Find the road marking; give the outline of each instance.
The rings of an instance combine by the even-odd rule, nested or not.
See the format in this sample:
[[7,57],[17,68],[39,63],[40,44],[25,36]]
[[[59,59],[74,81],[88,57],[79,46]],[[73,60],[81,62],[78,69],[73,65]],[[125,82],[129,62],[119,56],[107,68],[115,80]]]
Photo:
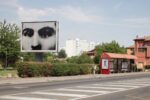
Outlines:
[[[132,80],[132,82],[139,82],[146,83],[150,83],[150,80]],[[131,82],[131,80],[126,80],[128,81],[117,81],[120,82]]]
[[[95,95],[90,95],[85,97],[77,98],[69,99],[72,100],[79,100],[92,97],[100,96],[101,95],[105,95],[103,94],[93,94]],[[123,91],[127,91],[125,90],[119,90],[117,91],[113,91],[108,94],[114,93],[117,93]],[[132,90],[131,88],[130,90]],[[106,92],[106,94],[107,94],[107,93]]]
[[32,92],[32,94],[36,94],[47,95],[52,95],[59,96],[63,96],[76,97],[83,97],[88,95],[75,94],[71,94],[63,93],[58,93],[46,92]]
[[4,96],[0,97],[0,98],[4,99],[17,100],[55,100],[57,99],[52,99],[40,98],[29,97],[25,97],[15,96]]
[[111,93],[108,91],[101,91],[89,90],[83,90],[79,89],[81,90],[77,89],[79,90],[75,89],[67,89],[63,88],[65,89],[59,89],[57,90],[66,91],[71,91],[84,92],[96,93],[100,93],[104,94],[107,93]]
[[[33,94],[37,95],[40,94],[44,96],[45,95],[51,95],[49,96],[50,98],[52,94],[53,95],[56,97],[59,96],[63,96],[61,97],[65,96],[69,98],[70,97],[75,97],[70,100],[76,100],[84,98],[92,97],[106,94],[114,93],[123,91],[127,90],[131,90],[133,89],[142,87],[150,85],[150,84],[149,80],[145,79],[146,80],[142,79],[137,79],[139,80],[134,81],[136,80],[130,80],[116,81],[100,83],[97,82],[97,85],[96,83],[94,84],[84,85],[78,86],[68,87],[56,89],[53,90],[59,90],[61,91],[57,91],[60,93],[51,92],[53,91],[47,92],[50,90],[48,89],[44,90],[44,91],[42,90],[38,92],[39,91],[32,92],[28,92],[12,94],[7,96],[1,96],[0,99],[19,100],[55,100],[53,99],[43,98],[23,96],[23,95],[28,94]],[[18,86],[14,86],[14,88],[30,88],[28,87]],[[72,92],[70,91],[75,92],[73,91],[80,92],[82,93],[78,94],[80,93],[75,94],[73,92],[72,94],[70,93],[64,93],[67,92]],[[101,91],[100,89],[117,89],[113,91],[109,90],[103,91],[103,90]],[[90,95],[87,94],[90,93],[94,93]]]
[[21,86],[14,86],[13,88],[20,89],[27,88],[29,87]]
[[139,86],[143,86],[150,85],[150,84],[137,83],[116,83],[114,84],[126,85],[130,85]]
[[[126,83],[130,82],[135,83],[145,83],[149,84],[150,82],[146,80],[141,81],[137,81],[133,80],[134,81],[117,81],[119,82]],[[145,81],[147,82],[142,82]]]
[[98,84],[94,84],[92,85],[101,86],[108,86],[106,87],[110,86],[114,86],[125,87],[130,87],[128,88],[132,87],[130,88],[134,87],[132,88],[138,88],[140,86],[134,86],[136,85],[132,86],[131,85],[129,86],[130,85],[125,85],[113,84],[103,84],[105,85]]
[[100,87],[93,86],[95,87],[91,86],[78,86],[76,87],[83,88],[87,88],[100,89],[110,89],[114,90],[112,89],[119,90],[127,90],[124,88],[119,88],[115,87],[117,88],[113,87],[102,87],[98,86]]

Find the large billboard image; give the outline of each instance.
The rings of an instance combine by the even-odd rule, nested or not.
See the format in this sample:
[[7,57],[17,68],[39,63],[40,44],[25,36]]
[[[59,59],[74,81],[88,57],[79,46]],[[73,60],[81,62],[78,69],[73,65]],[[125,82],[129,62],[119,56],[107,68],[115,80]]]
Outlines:
[[41,22],[22,22],[22,34],[21,38],[22,36],[21,43],[21,51],[26,52],[57,52],[58,48],[58,22],[56,21],[45,21]]

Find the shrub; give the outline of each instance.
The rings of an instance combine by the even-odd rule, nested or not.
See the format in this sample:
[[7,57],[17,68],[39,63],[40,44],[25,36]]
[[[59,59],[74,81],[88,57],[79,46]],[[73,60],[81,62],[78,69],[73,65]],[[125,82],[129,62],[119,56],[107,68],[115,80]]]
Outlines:
[[91,72],[92,70],[92,65],[88,64],[80,64],[80,73],[81,75],[93,73]]
[[58,64],[53,64],[52,70],[51,71],[51,75],[54,76],[60,76],[75,75],[90,74],[91,73],[91,69],[90,65],[80,64],[66,63],[56,63]]
[[23,63],[18,63],[17,66],[18,76],[23,77],[30,77],[45,76],[50,76],[51,66],[51,64],[47,63],[43,63],[29,62],[21,62]]
[[150,69],[150,65],[146,65],[145,68],[146,69]]
[[67,62],[70,63],[74,63],[77,64],[75,63],[80,64],[90,64],[94,63],[93,60],[94,59],[92,59],[85,53],[84,53],[79,56],[74,56],[67,59]]
[[43,63],[27,62],[21,62],[23,63],[19,63],[17,64],[18,76],[23,77],[32,77],[47,76],[64,76],[79,75],[90,74],[92,70],[91,70],[92,68],[90,64],[82,64],[66,63],[56,63],[52,64],[48,63]]
[[96,74],[100,74],[100,65],[98,63],[96,66]]

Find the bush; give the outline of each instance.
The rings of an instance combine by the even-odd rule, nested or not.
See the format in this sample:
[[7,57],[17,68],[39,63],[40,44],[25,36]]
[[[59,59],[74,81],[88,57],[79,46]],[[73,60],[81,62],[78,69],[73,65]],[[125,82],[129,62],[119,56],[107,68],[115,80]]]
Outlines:
[[146,69],[150,69],[150,65],[146,65],[145,68]]
[[87,54],[84,53],[79,56],[74,56],[67,59],[67,62],[70,63],[74,63],[77,64],[75,63],[80,64],[90,64],[95,63],[92,61],[94,60],[90,58]]
[[29,63],[25,62],[21,62],[23,63],[18,63],[17,69],[18,73],[18,76],[23,77],[30,77],[45,76],[50,76],[51,67],[52,65],[48,63],[43,63],[31,62]]
[[96,74],[100,74],[100,65],[98,63],[96,66]]
[[90,74],[92,70],[90,69],[92,69],[92,65],[88,64],[82,64],[66,63],[57,63],[53,64],[47,63],[41,63],[29,62],[31,63],[27,62],[29,63],[25,62],[24,62],[17,64],[18,66],[17,68],[18,72],[18,76],[23,77],[32,77],[47,76],[64,76],[79,75]]
[[77,75],[90,74],[91,72],[91,65],[84,64],[80,64],[66,63],[59,63],[57,64],[53,64],[52,70],[51,71],[51,75],[54,76],[64,76],[73,75]]

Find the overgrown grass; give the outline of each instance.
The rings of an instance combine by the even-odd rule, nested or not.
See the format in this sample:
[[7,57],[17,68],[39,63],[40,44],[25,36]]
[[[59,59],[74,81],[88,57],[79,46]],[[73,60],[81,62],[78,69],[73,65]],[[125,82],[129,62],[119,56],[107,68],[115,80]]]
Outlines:
[[0,77],[17,77],[17,70],[6,70],[2,69],[1,71],[0,69]]

